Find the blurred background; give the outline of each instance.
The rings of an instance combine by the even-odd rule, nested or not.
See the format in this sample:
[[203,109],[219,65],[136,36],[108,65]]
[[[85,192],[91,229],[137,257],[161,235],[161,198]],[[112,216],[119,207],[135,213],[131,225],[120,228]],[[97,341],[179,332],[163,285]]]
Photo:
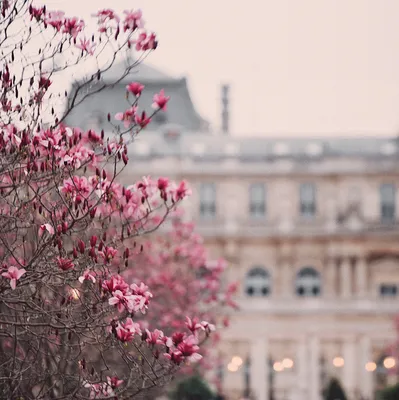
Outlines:
[[[112,5],[116,10],[141,7],[148,27],[159,33],[160,46],[131,76],[111,90],[92,97],[71,115],[67,123],[89,129],[105,128],[104,109],[112,114],[124,108],[125,85],[135,79],[146,86],[140,101],[141,107],[150,109],[153,93],[163,89],[171,99],[166,113],[158,114],[149,128],[141,133],[131,151],[126,181],[148,174],[188,180],[195,193],[185,204],[186,215],[194,220],[212,256],[224,257],[228,262],[226,282],[238,281],[240,311],[231,312],[231,327],[221,332],[222,340],[216,350],[219,362],[210,373],[209,382],[217,380],[219,393],[227,399],[286,400],[373,400],[382,390],[394,386],[398,378],[395,318],[398,312],[399,278],[399,237],[397,184],[399,172],[399,30],[398,26],[399,4],[396,0],[359,0],[341,1],[311,0],[187,2],[176,0],[137,3],[115,0]],[[84,3],[73,0],[47,1],[48,6],[88,18],[93,11],[111,6],[105,0]]]

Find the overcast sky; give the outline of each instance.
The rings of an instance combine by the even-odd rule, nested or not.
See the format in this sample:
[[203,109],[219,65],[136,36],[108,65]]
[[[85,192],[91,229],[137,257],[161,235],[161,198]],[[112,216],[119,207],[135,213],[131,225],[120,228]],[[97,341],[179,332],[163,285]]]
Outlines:
[[231,83],[231,120],[233,133],[241,135],[257,134],[262,135],[390,135],[399,133],[399,0],[169,0],[89,0],[50,0],[45,2],[52,9],[61,9],[70,14],[82,16],[86,19],[94,10],[107,7],[117,10],[142,8],[148,28],[158,32],[160,47],[147,59],[148,63],[176,76],[187,75],[193,99],[200,113],[212,123],[215,128],[220,127],[220,82]]

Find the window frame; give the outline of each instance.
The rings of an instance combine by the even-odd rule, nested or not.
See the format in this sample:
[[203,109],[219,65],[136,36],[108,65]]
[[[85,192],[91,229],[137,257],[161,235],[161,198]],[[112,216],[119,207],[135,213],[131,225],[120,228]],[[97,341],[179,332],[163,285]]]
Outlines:
[[[300,268],[296,274],[295,279],[294,288],[296,296],[302,298],[319,298],[322,296],[323,288],[322,274],[313,266],[305,266]],[[305,285],[300,281],[304,279],[308,279],[312,278],[315,282],[311,285]],[[313,274],[305,274],[310,271]],[[302,288],[302,294],[300,291]],[[309,278],[307,276],[305,275],[309,275]],[[316,282],[318,283],[316,286]]]
[[[201,182],[199,190],[199,215],[201,219],[212,219],[216,217],[217,208],[216,203],[217,199],[217,195],[216,184],[213,182]],[[213,188],[207,193],[212,193],[209,200],[206,195],[204,199],[204,193],[205,188]]]
[[[385,182],[380,184],[379,190],[380,212],[380,218],[382,222],[394,222],[396,219],[396,191],[397,193],[396,184],[392,183]],[[383,195],[385,193],[389,193],[388,197]],[[391,193],[388,192],[387,189],[392,189]]]
[[[249,199],[248,206],[249,210],[249,214],[252,219],[261,219],[265,217],[267,212],[266,201],[267,193],[266,184],[259,182],[254,182],[250,184],[248,191]],[[260,195],[258,199],[254,195],[259,189]]]
[[[317,213],[317,195],[316,184],[313,182],[302,182],[299,186],[299,213],[302,218],[314,218]],[[308,193],[304,193],[305,189],[307,189],[310,188],[310,190]],[[311,197],[310,201],[306,198]],[[311,195],[309,196],[309,192]]]
[[[272,293],[272,276],[268,269],[260,265],[255,265],[246,272],[245,278],[245,282],[244,287],[245,295],[248,297],[260,298],[264,298],[269,297]],[[254,281],[257,277],[258,281],[256,282],[251,282],[251,278]],[[248,291],[251,290],[251,292]]]

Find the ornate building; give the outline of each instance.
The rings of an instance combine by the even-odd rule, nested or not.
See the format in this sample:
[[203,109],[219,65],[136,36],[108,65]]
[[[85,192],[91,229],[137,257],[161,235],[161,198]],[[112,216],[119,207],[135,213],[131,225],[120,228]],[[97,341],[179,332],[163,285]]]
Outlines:
[[172,105],[165,116],[173,125],[162,123],[152,131],[144,131],[130,150],[130,168],[124,178],[127,182],[142,175],[163,176],[188,179],[195,192],[185,204],[186,212],[194,219],[212,255],[225,257],[229,262],[226,280],[240,282],[238,298],[240,310],[231,314],[231,326],[224,332],[219,351],[222,361],[220,373],[225,394],[235,400],[246,394],[257,400],[319,400],[329,377],[337,376],[351,399],[372,399],[376,389],[386,381],[389,372],[397,361],[386,355],[386,349],[395,339],[393,317],[398,313],[399,277],[399,237],[397,184],[399,176],[399,145],[395,138],[241,138],[228,135],[227,101],[224,97],[223,132],[216,134],[189,129],[199,126],[200,119],[191,102],[180,110],[184,118],[174,114],[180,111]]

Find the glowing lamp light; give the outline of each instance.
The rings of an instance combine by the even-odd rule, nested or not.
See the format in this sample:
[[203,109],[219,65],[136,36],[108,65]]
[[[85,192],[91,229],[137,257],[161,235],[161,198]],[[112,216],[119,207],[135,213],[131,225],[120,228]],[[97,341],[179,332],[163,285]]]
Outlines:
[[283,371],[284,367],[282,362],[275,362],[273,365],[273,369],[277,372],[279,372]]
[[74,300],[78,300],[80,298],[80,294],[79,290],[72,288],[70,291],[71,295]]
[[376,363],[372,362],[367,362],[365,365],[365,367],[366,371],[371,372],[375,371],[377,367]]
[[231,363],[229,363],[227,367],[230,372],[234,372],[238,371],[239,367],[238,365]]
[[282,364],[283,368],[290,369],[294,366],[294,361],[292,359],[288,358],[284,358],[282,362]]
[[231,361],[231,363],[237,366],[241,366],[243,363],[243,362],[242,358],[238,356],[234,356]]
[[395,367],[396,363],[395,359],[392,357],[388,357],[384,359],[383,364],[386,369],[390,369],[394,367]]
[[338,368],[340,368],[344,366],[345,362],[343,358],[341,357],[335,357],[333,360],[333,365]]

